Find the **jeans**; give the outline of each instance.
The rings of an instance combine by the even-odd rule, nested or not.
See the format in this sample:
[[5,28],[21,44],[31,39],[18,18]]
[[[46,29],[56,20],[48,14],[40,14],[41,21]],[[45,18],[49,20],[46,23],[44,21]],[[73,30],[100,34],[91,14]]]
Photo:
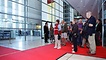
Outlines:
[[81,35],[79,31],[78,36],[78,45],[81,46],[82,44],[82,33]]

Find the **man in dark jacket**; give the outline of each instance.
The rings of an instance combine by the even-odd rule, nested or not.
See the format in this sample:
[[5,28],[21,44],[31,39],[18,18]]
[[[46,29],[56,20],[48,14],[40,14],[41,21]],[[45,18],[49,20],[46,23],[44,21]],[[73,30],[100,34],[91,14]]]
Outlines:
[[48,22],[46,22],[44,28],[44,35],[45,43],[48,43],[48,37],[49,39],[48,35],[49,33],[48,26]]
[[94,38],[95,34],[95,31],[96,19],[93,17],[91,12],[90,11],[86,13],[86,17],[88,18],[88,26],[87,33],[89,37],[88,40],[90,48],[89,52],[88,53],[92,55],[96,54],[96,50],[95,37]]
[[76,22],[76,20],[73,21],[72,33],[72,37],[74,48],[72,52],[73,53],[77,52],[78,48],[77,49],[77,45],[78,33],[78,26]]

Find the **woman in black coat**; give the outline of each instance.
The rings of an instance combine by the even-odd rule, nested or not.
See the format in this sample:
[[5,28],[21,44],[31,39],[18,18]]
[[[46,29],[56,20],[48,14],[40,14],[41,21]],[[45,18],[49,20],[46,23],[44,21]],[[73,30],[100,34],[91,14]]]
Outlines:
[[100,19],[98,19],[97,22],[96,27],[95,38],[96,44],[97,46],[101,45],[101,41],[102,29],[102,23]]
[[49,33],[48,26],[48,22],[46,22],[44,28],[44,35],[45,43],[48,43]]

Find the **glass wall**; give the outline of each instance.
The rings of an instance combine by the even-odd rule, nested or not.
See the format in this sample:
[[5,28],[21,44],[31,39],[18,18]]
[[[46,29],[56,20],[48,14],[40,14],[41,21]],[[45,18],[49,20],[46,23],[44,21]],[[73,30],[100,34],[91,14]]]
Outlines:
[[49,23],[48,27],[49,26],[50,28],[50,24],[53,23],[53,27],[56,20],[57,19],[59,19],[61,23],[61,20],[63,20],[63,0],[0,0],[0,39],[4,39],[5,37],[10,39],[20,37],[21,35],[21,37],[25,37],[25,39],[23,38],[23,40],[28,40],[27,39],[27,37],[34,36],[34,37],[37,36],[43,36],[44,33],[43,28],[44,25],[47,20]]
[[64,10],[63,8],[63,17],[65,21],[69,24],[71,20],[72,21],[74,18],[74,10],[65,0],[63,3],[64,8],[63,6]]
[[[59,21],[63,20],[63,1],[61,0],[44,0],[40,1],[40,0],[38,1],[42,2],[42,36],[44,36],[44,34],[43,27],[46,21],[49,21],[48,25],[50,28],[51,21],[53,24],[53,26],[56,20],[57,19],[61,20]],[[48,1],[49,1],[49,2],[48,3]]]
[[[40,2],[37,0],[0,0],[0,40],[5,39],[11,39],[15,38],[15,39],[20,36],[22,37],[23,35],[23,37],[30,36],[28,37],[33,36],[38,36],[40,35],[41,31],[41,2]],[[36,32],[39,33],[39,34],[36,34]],[[27,38],[23,39],[25,38],[22,39],[24,40]],[[35,27],[38,26],[37,28]]]

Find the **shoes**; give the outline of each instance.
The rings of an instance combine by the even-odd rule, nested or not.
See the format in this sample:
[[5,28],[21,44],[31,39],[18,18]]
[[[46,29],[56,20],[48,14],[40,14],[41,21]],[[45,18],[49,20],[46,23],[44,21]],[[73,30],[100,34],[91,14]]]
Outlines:
[[87,46],[85,47],[89,49],[89,47]]
[[61,49],[61,47],[56,48],[59,49]]
[[61,47],[54,47],[55,49],[58,48],[56,49],[61,49]]
[[75,53],[75,51],[72,51],[72,53]]
[[89,54],[87,55],[96,55],[96,53],[91,53],[90,51],[86,52]]
[[96,53],[88,53],[88,55],[96,55]]
[[84,48],[84,46],[79,46],[82,48]]
[[72,49],[74,46],[75,45],[72,45]]
[[62,44],[62,46],[66,46],[66,44]]
[[58,47],[53,47],[56,48]]
[[48,40],[47,43],[49,43]]
[[45,43],[49,43],[47,40]]
[[74,49],[72,49],[72,53],[76,53],[78,51],[74,51]]

